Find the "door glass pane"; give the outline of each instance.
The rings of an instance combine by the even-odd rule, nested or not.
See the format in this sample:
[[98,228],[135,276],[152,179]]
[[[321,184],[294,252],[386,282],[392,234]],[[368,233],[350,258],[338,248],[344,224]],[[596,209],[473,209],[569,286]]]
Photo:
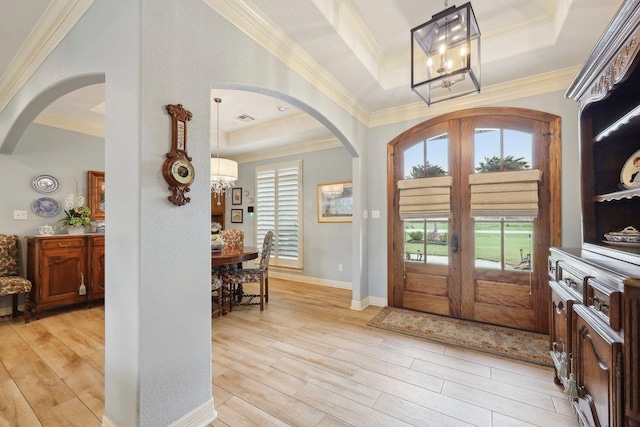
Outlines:
[[475,221],[475,267],[479,268],[494,269],[501,270],[502,248],[502,225],[500,221]]
[[448,174],[448,134],[445,133],[422,141],[404,150],[403,154],[404,168],[404,179],[410,179],[428,177],[443,176]]
[[422,263],[426,262],[425,256],[426,250],[425,234],[424,232],[426,222],[413,220],[411,221],[404,221],[404,244],[405,262]]
[[495,170],[499,170],[500,164],[500,160],[502,156],[501,149],[501,134],[500,129],[476,128],[474,134],[474,168],[475,172],[485,172]]
[[523,271],[530,272],[532,267],[533,227],[533,221],[516,218],[509,218],[505,219],[497,218],[484,218],[475,222],[475,267],[479,268],[499,270]]
[[403,179],[408,179],[417,178],[412,173],[416,168],[420,168],[424,164],[425,154],[425,146],[423,140],[403,151],[404,171]]
[[504,170],[530,169],[532,166],[532,159],[533,139],[532,134],[515,130],[505,129],[504,132],[504,144],[503,148],[504,156]]
[[448,233],[448,220],[443,220],[439,221],[427,221],[426,226],[427,256],[426,262],[429,264],[448,265],[449,244]]
[[529,221],[525,222],[505,222],[504,227],[504,259],[505,269],[510,270],[531,271],[532,267],[531,259],[533,255],[532,251],[533,245],[533,223]]
[[412,263],[448,265],[448,219],[421,221],[417,220],[404,221],[404,246],[405,262]]
[[533,139],[532,134],[516,130],[508,129],[500,129],[476,128],[474,134],[474,169],[476,173],[528,169],[532,167],[533,159]]
[[448,157],[448,134],[443,134],[427,140],[426,158],[427,162],[427,176],[441,176],[448,175],[448,164],[449,166]]

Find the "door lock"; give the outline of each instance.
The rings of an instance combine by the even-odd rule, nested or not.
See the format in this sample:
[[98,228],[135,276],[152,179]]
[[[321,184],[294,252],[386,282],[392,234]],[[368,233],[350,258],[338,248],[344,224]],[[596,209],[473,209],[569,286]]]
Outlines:
[[451,238],[451,248],[453,253],[457,253],[459,248],[459,242],[457,234],[454,233]]

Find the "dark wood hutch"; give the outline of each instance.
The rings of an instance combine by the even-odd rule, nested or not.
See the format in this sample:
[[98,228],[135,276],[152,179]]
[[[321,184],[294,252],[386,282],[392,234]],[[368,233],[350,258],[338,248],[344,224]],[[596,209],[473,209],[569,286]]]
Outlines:
[[640,229],[640,187],[625,188],[620,185],[621,170],[627,159],[640,149],[640,92],[640,57],[638,48],[640,41],[640,0],[626,0],[567,91],[566,96],[579,102],[580,161],[582,188],[582,223],[583,243],[581,248],[550,248],[549,271],[552,306],[550,324],[550,348],[556,368],[555,382],[564,386],[581,426],[640,427],[640,255],[640,248],[633,245],[615,245],[605,242],[604,234],[631,226]]

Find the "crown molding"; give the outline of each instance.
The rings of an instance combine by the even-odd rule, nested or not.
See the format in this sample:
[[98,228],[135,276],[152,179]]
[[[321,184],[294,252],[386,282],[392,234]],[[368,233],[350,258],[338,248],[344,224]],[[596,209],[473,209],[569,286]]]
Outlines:
[[331,99],[355,118],[365,125],[369,119],[369,110],[353,95],[284,32],[248,0],[201,0],[206,4],[246,34],[261,46],[289,67]]
[[553,92],[565,91],[581,67],[575,66],[508,82],[483,88],[480,94],[467,96],[428,106],[422,102],[417,102],[394,108],[373,112],[368,123],[369,128],[377,127],[411,120],[424,119],[463,109],[485,106]]
[[64,115],[48,112],[42,112],[33,122],[39,124],[66,130],[90,135],[105,138],[105,129],[104,122],[100,123],[80,120]]
[[1,80],[0,87],[0,112],[3,110],[49,55],[74,26],[95,0],[58,0],[51,2],[16,56],[12,61]]
[[266,150],[257,151],[233,156],[225,156],[228,158],[236,161],[240,164],[245,163],[282,157],[303,154],[309,152],[318,151],[336,148],[344,148],[344,145],[335,137],[327,138],[303,142],[298,143],[283,147],[278,147]]
[[381,76],[384,71],[383,65],[387,62],[381,49],[367,27],[351,0],[312,0],[313,3],[333,28],[336,33],[345,43],[375,80],[380,84],[382,80]]

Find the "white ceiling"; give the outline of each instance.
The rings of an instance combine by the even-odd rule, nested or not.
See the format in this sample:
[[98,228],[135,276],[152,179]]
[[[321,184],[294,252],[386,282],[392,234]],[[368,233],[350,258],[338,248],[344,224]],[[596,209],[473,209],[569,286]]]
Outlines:
[[[260,43],[259,34],[269,33],[272,53],[294,68],[299,65],[313,65],[316,76],[302,77],[321,80],[329,96],[336,100],[348,100],[360,120],[370,125],[375,120],[386,122],[403,119],[398,113],[421,103],[410,89],[410,30],[444,9],[444,2],[433,0],[207,0],[220,13]],[[562,85],[568,86],[567,75],[572,76],[588,55],[623,0],[474,0],[472,4],[482,35],[482,78],[483,92],[495,93],[515,81],[543,81],[558,80],[553,73],[564,70]],[[308,149],[338,145],[326,128],[298,109],[279,100],[258,94],[215,89],[211,96],[224,99],[220,107],[221,154],[241,159],[258,150],[282,153],[291,148]],[[44,25],[55,20],[65,4],[72,4],[73,0],[2,0],[3,12],[0,17],[0,37],[3,41],[0,53],[0,109],[10,100],[9,82],[16,81],[16,73],[39,33]],[[45,124],[100,135],[104,126],[104,86],[96,85],[72,93],[51,104],[36,121]],[[234,9],[254,17],[253,24],[235,18]],[[212,101],[212,149],[215,149],[215,105]],[[236,118],[244,114],[254,117],[255,121],[245,123]],[[95,0],[81,0],[87,7]],[[277,111],[279,106],[287,107],[286,112]]]

